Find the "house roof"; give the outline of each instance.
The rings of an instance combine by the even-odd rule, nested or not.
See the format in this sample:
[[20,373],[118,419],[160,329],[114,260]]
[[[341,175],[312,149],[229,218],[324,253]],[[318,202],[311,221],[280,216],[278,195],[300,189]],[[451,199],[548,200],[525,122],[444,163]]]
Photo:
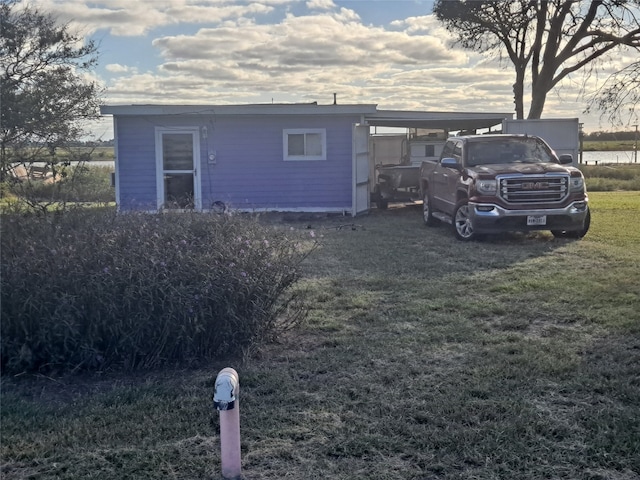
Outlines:
[[101,105],[100,110],[101,114],[122,115],[126,116],[131,115],[304,115],[308,114],[317,115],[362,115],[376,113],[376,104],[369,104],[319,105],[315,102],[307,104],[257,104],[235,105],[157,105],[153,104],[141,105]]
[[451,130],[472,130],[491,127],[502,123],[503,119],[513,119],[513,113],[432,112],[422,111],[378,110],[376,104],[339,104],[319,105],[314,102],[306,104],[299,103],[293,104],[257,104],[235,105],[159,105],[155,104],[125,105],[104,105],[100,107],[101,114],[121,116],[128,116],[151,115],[155,116],[172,115],[329,115],[360,115],[368,125],[375,126],[413,128],[439,128]]

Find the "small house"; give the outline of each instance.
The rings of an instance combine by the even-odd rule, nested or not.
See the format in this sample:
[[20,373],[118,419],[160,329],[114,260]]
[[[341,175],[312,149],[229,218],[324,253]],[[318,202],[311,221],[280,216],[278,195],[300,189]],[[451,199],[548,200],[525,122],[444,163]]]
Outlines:
[[115,144],[115,178],[116,200],[119,211],[161,211],[167,209],[206,211],[222,205],[241,211],[335,212],[353,215],[367,211],[370,207],[371,161],[369,150],[371,127],[440,128],[451,130],[486,128],[499,124],[513,114],[503,114],[382,111],[372,104],[340,105],[310,104],[208,105],[107,105],[101,107],[101,114],[113,116]]

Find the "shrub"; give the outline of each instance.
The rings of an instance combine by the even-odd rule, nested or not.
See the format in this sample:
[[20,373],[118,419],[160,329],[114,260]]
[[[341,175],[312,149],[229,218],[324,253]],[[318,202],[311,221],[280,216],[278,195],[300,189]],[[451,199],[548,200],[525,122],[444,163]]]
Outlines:
[[13,194],[30,204],[80,202],[106,203],[115,201],[115,191],[111,184],[111,176],[113,169],[109,167],[95,166],[88,163],[82,163],[77,165],[67,166],[61,164],[57,166],[57,175],[55,179],[50,177],[43,179],[24,179],[20,182],[16,182],[10,187]]
[[623,180],[632,180],[636,178],[640,178],[640,167],[633,165],[620,165],[616,166],[580,166],[585,178],[603,178]]
[[236,354],[275,335],[288,325],[301,320],[304,310],[291,288],[299,277],[299,266],[312,247],[279,230],[261,225],[254,219],[202,214],[137,214],[117,215],[112,212],[82,209],[58,215],[4,215],[1,264],[2,368],[5,373],[39,370],[90,370],[110,368],[135,369]]
[[640,166],[636,165],[618,165],[596,166],[584,166],[579,166],[585,177],[588,191],[611,191],[622,190],[631,191],[640,190]]
[[113,168],[101,166],[95,166],[88,164],[78,165],[72,180],[65,185],[60,197],[73,202],[93,202],[106,203],[115,201],[115,191],[111,184],[111,176]]

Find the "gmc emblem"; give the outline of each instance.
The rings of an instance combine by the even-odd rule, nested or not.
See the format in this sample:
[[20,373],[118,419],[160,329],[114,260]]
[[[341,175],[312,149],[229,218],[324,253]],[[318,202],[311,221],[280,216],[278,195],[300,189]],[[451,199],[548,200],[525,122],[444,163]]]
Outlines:
[[537,190],[548,189],[549,187],[549,183],[547,182],[528,182],[522,184],[522,188],[526,190]]

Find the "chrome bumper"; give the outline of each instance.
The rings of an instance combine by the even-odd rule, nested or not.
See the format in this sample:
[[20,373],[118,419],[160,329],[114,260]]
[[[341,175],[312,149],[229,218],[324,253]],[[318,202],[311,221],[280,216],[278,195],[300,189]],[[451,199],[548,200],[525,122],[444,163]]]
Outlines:
[[496,204],[469,202],[470,211],[469,214],[476,230],[489,232],[489,231],[512,230],[513,224],[500,225],[506,222],[517,219],[518,217],[526,219],[529,216],[546,216],[550,221],[548,226],[528,226],[524,225],[525,229],[542,230],[554,228],[572,230],[581,228],[586,218],[588,208],[588,200],[576,201],[563,208],[539,209],[534,208],[528,209],[514,210],[506,209]]

